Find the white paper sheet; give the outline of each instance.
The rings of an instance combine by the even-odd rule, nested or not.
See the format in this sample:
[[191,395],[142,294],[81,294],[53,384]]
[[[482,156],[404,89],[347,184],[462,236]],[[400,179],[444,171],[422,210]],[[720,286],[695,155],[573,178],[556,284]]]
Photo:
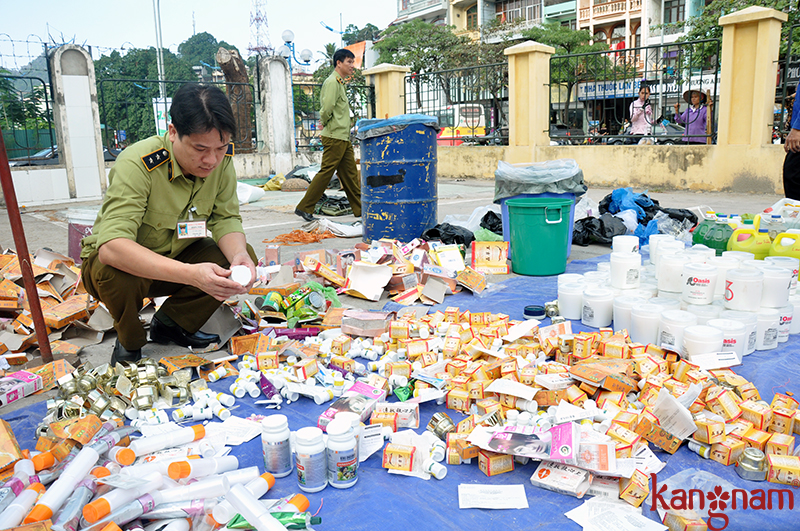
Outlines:
[[460,484],[458,487],[460,509],[478,508],[489,509],[526,509],[529,507],[524,485],[498,485],[476,484]]
[[671,395],[668,389],[662,387],[652,408],[653,414],[658,418],[660,427],[679,439],[686,439],[698,429],[693,420],[692,414],[687,408],[680,404],[676,398]]
[[584,531],[666,531],[667,527],[643,516],[623,509],[616,508],[612,510],[603,512],[592,517],[588,520],[588,525],[584,526]]
[[492,393],[505,394],[528,400],[533,400],[537,391],[537,390],[530,387],[519,382],[516,382],[509,379],[495,379],[486,389],[486,391]]

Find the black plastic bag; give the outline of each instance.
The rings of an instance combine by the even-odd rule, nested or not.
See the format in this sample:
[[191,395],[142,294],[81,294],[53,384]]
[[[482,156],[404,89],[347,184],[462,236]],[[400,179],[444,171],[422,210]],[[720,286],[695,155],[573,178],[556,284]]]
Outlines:
[[503,236],[503,229],[502,220],[500,216],[493,211],[488,211],[484,216],[481,221],[480,226],[498,235]]
[[626,234],[627,230],[622,220],[610,214],[606,213],[597,218],[590,217],[575,221],[573,233],[573,243],[582,246],[586,246],[592,243],[597,243],[607,245],[611,245],[613,236]]
[[696,225],[698,221],[698,216],[691,211],[687,209],[681,209],[658,207],[660,211],[666,213],[669,217],[679,221],[689,220],[693,224],[691,225]]
[[441,223],[432,228],[428,229],[422,233],[422,238],[428,241],[437,240],[447,244],[462,244],[469,247],[474,239],[474,234],[466,228],[448,223]]

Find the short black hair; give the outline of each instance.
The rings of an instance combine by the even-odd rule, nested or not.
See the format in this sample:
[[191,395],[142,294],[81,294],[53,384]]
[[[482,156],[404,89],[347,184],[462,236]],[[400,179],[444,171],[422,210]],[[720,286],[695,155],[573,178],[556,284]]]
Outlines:
[[339,62],[343,62],[349,58],[355,58],[353,52],[345,48],[343,48],[336,51],[333,56],[333,64],[335,68]]
[[197,133],[203,134],[214,129],[220,132],[221,138],[223,133],[228,133],[233,136],[236,132],[236,123],[230,103],[224,92],[215,86],[195,83],[189,83],[181,86],[172,98],[172,104],[170,108],[171,121],[180,137]]

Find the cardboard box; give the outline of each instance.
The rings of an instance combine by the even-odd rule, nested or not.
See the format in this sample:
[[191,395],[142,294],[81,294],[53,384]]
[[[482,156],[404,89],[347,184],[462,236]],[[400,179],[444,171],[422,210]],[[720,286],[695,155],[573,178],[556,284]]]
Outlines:
[[681,445],[682,440],[675,437],[647,417],[641,416],[634,432],[642,436],[642,438],[654,444],[670,454],[674,454]]
[[711,450],[711,458],[723,465],[728,466],[735,463],[745,448],[745,442],[728,436],[725,441],[712,445]]
[[767,482],[788,485],[795,487],[800,487],[800,457],[779,455],[767,455],[768,471]]
[[362,422],[367,422],[377,403],[385,397],[385,390],[358,381],[352,386],[326,410],[322,413],[318,419],[318,427],[324,430],[327,425],[334,417],[336,413],[343,411],[353,412],[359,414]]
[[406,471],[412,471],[416,448],[411,446],[390,443],[384,448],[383,455],[382,466],[385,468]]
[[504,473],[514,471],[514,457],[511,455],[497,453],[481,449],[478,453],[478,461],[479,469],[486,475],[490,477]]
[[398,413],[394,412],[384,411],[374,411],[370,418],[370,424],[379,424],[390,427],[394,433],[396,432],[398,427]]
[[42,379],[39,375],[26,371],[17,371],[6,376],[0,379],[0,407],[8,404],[30,395],[42,389],[43,385]]
[[708,531],[707,525],[695,511],[689,510],[679,510],[671,509],[664,515],[663,524],[668,527],[668,531]]
[[471,260],[470,265],[473,270],[486,274],[508,274],[511,267],[507,264],[508,256],[509,243],[501,241],[494,242],[476,241],[471,242]]
[[264,266],[273,266],[281,264],[280,257],[280,245],[267,245],[265,248],[264,262]]
[[0,418],[0,470],[6,469],[14,464],[19,460],[23,458],[23,455],[12,429],[8,423],[4,420]]
[[48,310],[44,311],[44,318],[46,326],[53,328],[61,328],[72,322],[89,317],[88,302],[88,295],[76,295],[68,299],[64,302],[56,305]]
[[791,435],[777,433],[773,433],[770,437],[766,445],[766,453],[776,455],[793,455],[795,446],[795,438]]
[[635,507],[639,507],[650,492],[648,476],[644,473],[637,469],[630,479],[625,478],[621,478],[620,483],[620,498],[624,500]]
[[714,444],[722,441],[726,438],[725,429],[725,424],[719,421],[706,418],[703,418],[695,421],[695,425],[697,426],[697,431],[691,436],[696,440],[708,444]]
[[768,429],[769,432],[789,435],[793,433],[793,425],[794,411],[779,407],[772,408],[772,421]]
[[748,400],[741,403],[739,406],[742,412],[741,418],[752,423],[755,428],[764,431],[768,429],[772,422],[773,411],[768,406],[761,404],[753,400]]
[[770,434],[752,427],[740,440],[744,442],[746,447],[751,448],[755,448],[766,453],[766,445],[770,438]]

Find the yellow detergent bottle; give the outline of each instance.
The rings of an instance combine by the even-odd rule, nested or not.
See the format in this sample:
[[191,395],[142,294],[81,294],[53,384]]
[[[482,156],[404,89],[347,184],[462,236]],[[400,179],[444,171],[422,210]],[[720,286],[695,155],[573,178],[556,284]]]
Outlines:
[[800,234],[793,232],[784,232],[777,235],[770,249],[769,256],[788,256],[800,259]]
[[771,243],[767,229],[761,229],[757,231],[749,225],[746,225],[741,228],[735,229],[728,241],[727,250],[732,251],[741,251],[753,253],[756,260],[761,260],[770,255]]

